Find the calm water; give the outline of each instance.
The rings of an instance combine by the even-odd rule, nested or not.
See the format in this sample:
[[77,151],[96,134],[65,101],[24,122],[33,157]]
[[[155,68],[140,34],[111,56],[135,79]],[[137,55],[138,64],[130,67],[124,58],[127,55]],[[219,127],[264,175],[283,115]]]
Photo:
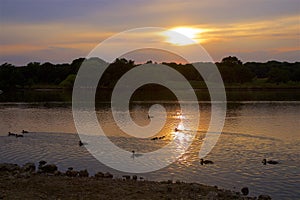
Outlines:
[[[299,155],[300,149],[300,101],[294,101],[261,102],[255,101],[249,102],[243,101],[229,104],[227,114],[225,126],[217,144],[206,158],[214,161],[216,164],[203,166],[199,164],[198,153],[204,137],[210,115],[210,105],[204,102],[199,103],[201,110],[201,116],[199,132],[194,131],[196,138],[190,147],[175,163],[161,170],[141,175],[150,180],[164,180],[168,179],[202,183],[239,191],[241,187],[248,186],[250,190],[250,195],[269,194],[275,199],[300,199],[300,159]],[[60,170],[64,171],[71,166],[77,169],[87,168],[91,174],[100,171],[109,171],[118,176],[125,175],[100,163],[84,148],[78,146],[78,139],[72,116],[71,105],[63,103],[0,103],[0,162],[6,162],[22,164],[26,162],[38,162],[42,159],[58,165]],[[130,152],[133,148],[138,152],[144,153],[156,150],[169,143],[178,134],[188,135],[190,131],[183,131],[177,134],[173,131],[179,122],[177,117],[178,107],[172,101],[164,104],[167,111],[168,120],[164,128],[158,135],[167,135],[163,140],[155,141],[130,137],[118,129],[111,115],[108,104],[102,104],[97,111],[98,119],[111,140],[117,145]],[[145,125],[150,122],[147,116],[147,111],[150,104],[142,103],[135,103],[132,107],[131,114],[136,123],[140,125]],[[32,131],[23,138],[7,137],[7,131],[19,132],[23,129]],[[262,165],[261,160],[264,158],[273,159],[279,161],[279,165]],[[161,159],[167,159],[169,155],[161,155]]]

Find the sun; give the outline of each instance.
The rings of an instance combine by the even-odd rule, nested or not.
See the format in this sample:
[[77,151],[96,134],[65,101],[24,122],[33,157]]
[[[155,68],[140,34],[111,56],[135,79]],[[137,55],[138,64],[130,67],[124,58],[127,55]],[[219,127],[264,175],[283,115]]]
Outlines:
[[163,32],[163,34],[166,38],[166,41],[172,44],[180,46],[189,45],[195,44],[199,42],[198,39],[199,34],[203,32],[203,30],[198,28],[186,27],[176,27],[174,28],[173,28]]

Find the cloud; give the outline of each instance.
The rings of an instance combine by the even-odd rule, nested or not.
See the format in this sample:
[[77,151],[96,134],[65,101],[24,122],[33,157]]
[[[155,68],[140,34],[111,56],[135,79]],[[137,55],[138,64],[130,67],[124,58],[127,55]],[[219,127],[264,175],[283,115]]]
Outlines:
[[[108,5],[111,4],[111,1],[93,0],[95,1],[69,0],[63,0],[65,1],[57,0],[2,0],[1,3],[1,17],[5,22],[30,23],[41,23],[63,21],[68,20],[72,21],[76,21],[78,19],[86,17],[90,12],[94,12],[98,11],[105,10]],[[113,1],[116,3],[118,1]]]
[[[158,0],[149,1],[143,0],[116,0],[112,1],[98,0],[67,0],[63,1],[57,0],[0,0],[0,47],[1,55],[0,62],[7,60],[14,62],[12,58],[15,58],[17,62],[31,58],[36,59],[38,55],[56,62],[63,60],[63,55],[67,61],[72,55],[75,59],[79,54],[84,56],[100,42],[117,33],[132,28],[149,26],[171,28],[178,26],[191,26],[206,30],[197,37],[209,51],[213,58],[218,58],[231,52],[236,53],[242,53],[246,60],[255,58],[249,52],[269,51],[269,54],[262,54],[257,57],[258,59],[265,55],[264,61],[273,55],[279,58],[286,58],[297,59],[292,51],[290,56],[280,56],[289,53],[280,51],[275,54],[274,49],[294,48],[299,45],[299,0],[267,0],[263,1],[259,0],[221,0],[217,1],[205,0],[200,1],[196,0],[189,1],[169,0],[162,1]],[[45,50],[54,57],[45,57]],[[69,50],[69,53],[61,53]],[[137,42],[143,42],[137,39]],[[49,47],[55,47],[50,50]]]
[[200,1],[196,0],[189,1],[169,0],[162,1],[158,0],[149,1],[143,0],[116,0],[112,1],[98,0],[89,0],[85,1],[79,0],[66,0],[62,1],[58,0],[1,0],[1,23],[5,22],[30,23],[45,23],[52,22],[80,23],[82,22],[90,24],[94,26],[109,27],[140,27],[144,25],[149,26],[161,26],[176,25],[173,23],[184,23],[188,24],[211,23],[217,24],[222,23],[268,19],[276,18],[280,16],[297,15],[299,12],[299,4],[298,0],[267,0],[263,1],[259,0],[221,0],[217,1],[205,0]]
[[6,63],[4,62],[11,63],[17,65],[25,65],[30,62],[38,62],[43,63],[45,62],[62,63],[68,62],[69,63],[76,58],[83,57],[89,52],[86,52],[78,49],[68,48],[64,48],[52,46],[49,47],[36,49],[32,48],[28,51],[18,51],[12,54],[8,54],[6,55],[0,54],[0,59],[1,63]]

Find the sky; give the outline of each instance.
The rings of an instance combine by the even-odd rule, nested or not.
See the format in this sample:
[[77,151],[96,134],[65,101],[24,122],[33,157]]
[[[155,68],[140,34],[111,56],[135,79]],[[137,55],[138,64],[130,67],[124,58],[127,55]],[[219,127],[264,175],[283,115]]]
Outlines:
[[[265,62],[271,60],[294,62],[300,60],[300,5],[299,0],[191,0],[184,1],[180,0],[111,0],[107,1],[101,0],[0,0],[0,64],[7,62],[17,65],[23,65],[34,61],[39,62],[66,63],[80,57],[86,57],[98,44],[121,32],[136,28],[151,27],[159,27],[169,30],[179,30],[178,26],[186,28],[194,41],[205,49],[214,61],[218,61],[227,56],[236,56],[244,62],[252,61]],[[197,59],[197,52],[193,52],[192,44],[173,42],[166,32],[154,42],[167,43],[184,49],[191,54]],[[118,45],[129,45],[127,40],[120,40]],[[136,43],[147,46],[145,41],[136,39]]]

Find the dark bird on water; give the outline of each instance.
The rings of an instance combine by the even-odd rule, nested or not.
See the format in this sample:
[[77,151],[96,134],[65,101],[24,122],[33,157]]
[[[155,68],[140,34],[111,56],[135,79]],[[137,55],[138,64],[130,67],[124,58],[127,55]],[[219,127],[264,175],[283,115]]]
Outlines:
[[80,139],[79,144],[79,146],[83,146],[84,145]]
[[23,135],[25,133],[30,133],[28,131],[22,130]]
[[135,152],[134,150],[131,151],[132,153],[131,157],[134,158],[132,159],[137,158],[143,156],[143,154]]
[[213,161],[209,160],[205,160],[201,159],[200,162],[201,165],[208,164],[213,164]]
[[23,137],[23,135],[21,134],[17,134],[15,135],[18,139],[18,137]]
[[271,160],[268,160],[268,161],[265,159],[264,158],[262,162],[264,165],[269,164],[274,164],[272,165],[277,164],[279,163],[279,162]]
[[148,119],[153,118],[153,116],[148,115],[148,117],[147,115]]
[[161,140],[165,138],[165,136],[160,136],[162,137],[156,137],[150,139],[152,140]]
[[8,132],[8,136],[16,136],[16,134],[11,132]]

